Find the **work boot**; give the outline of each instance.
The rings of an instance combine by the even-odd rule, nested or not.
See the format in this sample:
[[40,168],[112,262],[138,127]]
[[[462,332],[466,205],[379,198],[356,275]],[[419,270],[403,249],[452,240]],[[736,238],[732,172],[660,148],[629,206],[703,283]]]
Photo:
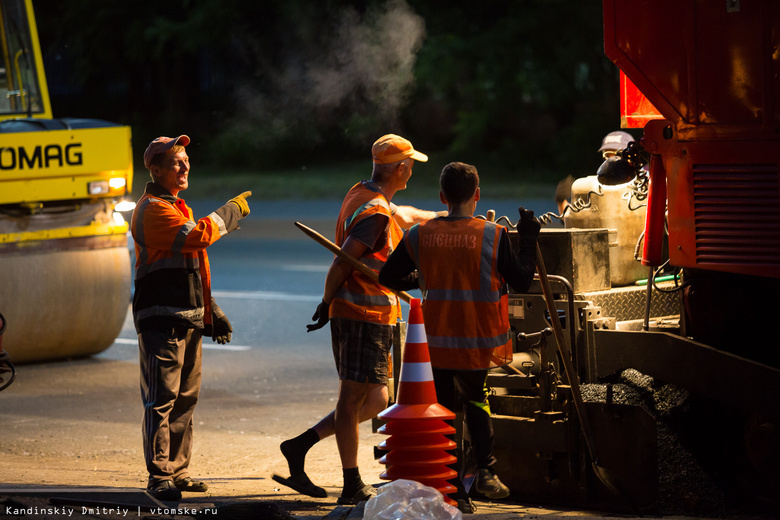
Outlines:
[[467,497],[457,499],[457,508],[464,514],[472,514],[476,513],[477,509],[475,505],[471,499]]
[[495,473],[489,468],[482,468],[478,470],[476,482],[476,490],[480,493],[488,498],[495,499],[500,499],[508,497],[511,491],[503,484]]
[[182,497],[181,491],[177,489],[172,480],[150,480],[147,489],[147,493],[158,500],[167,501],[179,501]]

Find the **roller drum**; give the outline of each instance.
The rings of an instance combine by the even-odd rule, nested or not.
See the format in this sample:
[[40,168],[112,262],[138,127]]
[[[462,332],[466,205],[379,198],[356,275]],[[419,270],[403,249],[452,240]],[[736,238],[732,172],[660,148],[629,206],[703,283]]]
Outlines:
[[87,356],[101,352],[113,344],[123,325],[130,301],[130,259],[125,235],[87,237],[22,244],[4,244],[0,250],[0,308],[9,323],[3,338],[3,346],[15,363],[24,363]]

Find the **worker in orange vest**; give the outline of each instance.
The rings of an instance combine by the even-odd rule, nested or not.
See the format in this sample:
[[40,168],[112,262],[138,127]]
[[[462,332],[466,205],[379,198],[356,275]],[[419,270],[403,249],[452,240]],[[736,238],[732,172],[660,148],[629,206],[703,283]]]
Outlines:
[[[540,224],[531,211],[520,208],[519,249],[515,252],[510,244],[506,228],[495,223],[473,217],[480,195],[478,171],[474,166],[456,162],[445,165],[440,177],[440,199],[448,208],[448,215],[412,226],[380,271],[379,282],[390,288],[408,287],[408,277],[416,271],[423,298],[422,303],[424,322],[437,396],[440,403],[454,411],[463,410],[478,468],[475,488],[478,492],[491,499],[505,498],[511,493],[493,471],[493,431],[488,400],[487,377],[489,369],[512,362],[513,344],[508,317],[508,284],[517,292],[525,292],[530,286],[535,270],[535,253]],[[473,512],[473,505],[459,482],[456,498],[462,511]]]
[[190,208],[179,194],[189,187],[190,161],[185,147],[190,144],[189,136],[181,135],[175,138],[161,136],[151,141],[144,154],[144,163],[152,178],[138,202],[132,216],[131,229],[135,247],[135,288],[132,307],[135,327],[138,334],[143,406],[143,446],[148,474],[147,493],[159,500],[176,501],[182,498],[181,492],[207,492],[208,484],[189,475],[193,444],[193,414],[200,394],[202,366],[202,336],[222,344],[230,342],[233,330],[230,322],[211,296],[211,278],[207,247],[239,227],[239,222],[251,212],[246,197],[251,196],[251,190],[234,197],[208,215],[196,221]]
[[[304,471],[305,456],[310,448],[322,439],[335,434],[342,464],[344,483],[341,495],[336,501],[340,504],[354,505],[371,497],[375,489],[362,481],[357,463],[359,423],[374,417],[388,406],[388,359],[392,341],[392,328],[401,316],[399,297],[357,270],[348,262],[337,256],[332,263],[326,278],[323,298],[312,319],[316,322],[306,326],[309,332],[322,328],[330,322],[332,345],[340,382],[336,409],[297,437],[285,441],[279,446],[290,468],[290,478],[273,475],[274,480],[304,494],[317,497],[326,497],[326,490],[312,483]],[[377,272],[403,236],[403,229],[416,223],[436,217],[438,213],[405,206],[397,206],[390,202],[397,191],[404,190],[410,178],[415,161],[425,162],[429,158],[413,148],[408,140],[392,133],[378,139],[372,146],[373,170],[371,180],[360,181],[350,189],[343,201],[336,228],[336,243],[344,251]]]

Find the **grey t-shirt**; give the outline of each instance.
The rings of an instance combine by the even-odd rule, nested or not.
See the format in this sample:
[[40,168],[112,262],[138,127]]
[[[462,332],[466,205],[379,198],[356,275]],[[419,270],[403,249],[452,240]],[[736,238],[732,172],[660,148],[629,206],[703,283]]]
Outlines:
[[360,242],[368,247],[369,251],[373,253],[383,248],[385,243],[385,238],[389,221],[388,217],[383,214],[375,214],[356,223],[349,233],[349,237]]

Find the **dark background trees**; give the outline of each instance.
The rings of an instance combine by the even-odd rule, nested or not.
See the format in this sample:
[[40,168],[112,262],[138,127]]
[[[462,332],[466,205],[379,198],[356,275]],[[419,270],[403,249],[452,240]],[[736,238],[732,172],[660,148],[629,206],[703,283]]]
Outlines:
[[486,161],[553,176],[573,169],[586,174],[598,166],[597,148],[603,135],[619,126],[618,70],[603,55],[601,2],[564,0],[492,0],[488,2],[423,0],[279,0],[170,0],[160,3],[132,0],[126,2],[34,0],[54,112],[57,117],[94,117],[131,125],[136,149],[157,135],[189,134],[200,151],[199,160],[246,171],[339,161],[364,156],[367,146],[378,136],[391,131],[409,136],[419,149],[440,153],[449,160]]

